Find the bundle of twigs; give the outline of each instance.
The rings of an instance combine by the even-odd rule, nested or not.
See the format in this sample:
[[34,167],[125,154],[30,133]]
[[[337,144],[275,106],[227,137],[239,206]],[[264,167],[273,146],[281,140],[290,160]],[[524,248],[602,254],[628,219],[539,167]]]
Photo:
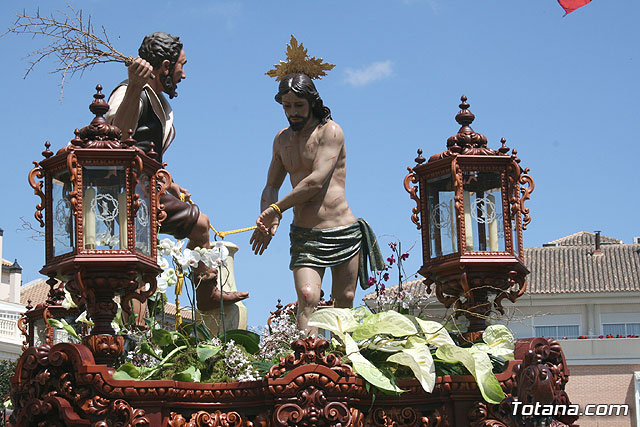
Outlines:
[[52,55],[57,59],[55,69],[50,72],[61,74],[61,97],[67,76],[72,76],[78,72],[82,73],[87,69],[101,63],[116,62],[122,62],[128,65],[132,62],[133,58],[123,54],[112,46],[105,28],[101,26],[102,39],[96,35],[91,20],[91,15],[85,20],[82,10],[75,11],[71,6],[67,4],[68,12],[58,10],[49,16],[41,15],[39,9],[34,16],[24,12],[16,14],[17,18],[13,25],[4,33],[0,37],[9,33],[22,34],[29,34],[35,37],[43,36],[49,42],[46,46],[33,51],[26,57],[30,61],[25,74],[25,78],[39,62]]

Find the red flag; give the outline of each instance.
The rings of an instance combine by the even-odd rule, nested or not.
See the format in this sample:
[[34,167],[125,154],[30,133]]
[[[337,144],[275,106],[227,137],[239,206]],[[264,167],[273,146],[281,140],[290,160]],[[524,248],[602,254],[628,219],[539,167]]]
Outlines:
[[570,13],[583,6],[589,3],[592,0],[558,0],[558,2],[565,11],[565,16]]

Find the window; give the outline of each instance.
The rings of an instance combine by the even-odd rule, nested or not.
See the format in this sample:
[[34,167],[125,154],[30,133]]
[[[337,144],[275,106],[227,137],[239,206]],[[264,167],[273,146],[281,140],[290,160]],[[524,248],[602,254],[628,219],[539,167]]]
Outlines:
[[579,325],[567,325],[565,326],[536,326],[535,329],[536,336],[539,336],[548,338],[561,339],[565,338],[572,339],[576,339],[579,335]]
[[615,336],[620,335],[625,337],[631,335],[640,336],[640,323],[614,323],[610,324],[603,324],[603,335],[611,335]]

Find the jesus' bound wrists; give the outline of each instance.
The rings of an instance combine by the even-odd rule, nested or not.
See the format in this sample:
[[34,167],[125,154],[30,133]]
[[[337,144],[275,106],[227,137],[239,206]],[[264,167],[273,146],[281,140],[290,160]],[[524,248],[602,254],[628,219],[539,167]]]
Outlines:
[[273,208],[279,217],[280,218],[282,218],[282,213],[281,209],[276,205],[278,204],[272,203],[274,204],[270,204],[269,207]]

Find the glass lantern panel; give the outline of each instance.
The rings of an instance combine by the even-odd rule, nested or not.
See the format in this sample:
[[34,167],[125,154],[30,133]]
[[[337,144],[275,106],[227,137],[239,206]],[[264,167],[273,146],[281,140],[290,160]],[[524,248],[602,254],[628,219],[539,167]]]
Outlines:
[[84,166],[83,171],[83,225],[84,249],[98,249],[102,250],[127,249],[127,208],[125,166]]
[[518,231],[517,220],[512,218],[511,223],[512,227],[511,234],[512,232],[513,252],[514,254],[519,255],[519,236]]
[[135,244],[136,250],[150,256],[151,254],[151,237],[150,204],[150,180],[148,176],[143,173],[138,180],[135,191],[138,196],[138,200],[140,204],[135,217]]
[[54,256],[59,256],[74,251],[74,224],[72,212],[72,206],[69,197],[71,190],[70,175],[67,169],[55,174],[52,180],[53,240]]
[[427,180],[426,186],[427,200],[427,211],[429,227],[429,243],[430,257],[434,258],[458,252],[457,240],[455,206],[454,196],[455,190],[450,176],[448,175]]
[[467,251],[505,251],[504,224],[502,211],[503,207],[502,198],[501,173],[496,171],[463,171],[463,178],[465,239],[464,246]]

